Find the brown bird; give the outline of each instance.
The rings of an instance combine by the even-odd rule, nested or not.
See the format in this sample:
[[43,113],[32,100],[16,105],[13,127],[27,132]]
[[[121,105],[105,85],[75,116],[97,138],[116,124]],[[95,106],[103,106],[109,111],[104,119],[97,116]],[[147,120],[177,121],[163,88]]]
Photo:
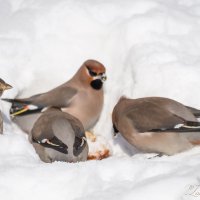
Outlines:
[[47,92],[40,94],[35,95],[29,98],[19,99],[3,99],[10,102],[11,102],[12,106],[10,112],[14,119],[14,120],[24,131],[29,132],[37,118],[39,117],[40,113],[44,108],[51,107],[61,108],[62,111],[70,114],[77,118],[81,121],[83,125],[85,130],[88,130],[95,125],[100,115],[102,109],[103,103],[103,83],[106,79],[105,71],[105,67],[100,62],[93,60],[86,60],[82,65],[76,73],[70,80],[63,84]]
[[196,118],[200,116],[200,110],[191,107],[185,106],[178,102],[171,99],[159,97],[151,97],[135,99],[129,99],[125,97],[121,97],[121,98],[117,104],[114,108],[112,115],[113,127],[116,134],[119,131],[126,140],[132,145],[141,150],[145,152],[157,153],[161,154],[172,155],[178,153],[191,148],[196,145],[200,145],[200,122],[198,122]]
[[80,121],[71,115],[63,112],[59,109],[55,108],[50,108],[45,111],[40,116],[35,123],[32,129],[31,134],[29,134],[29,139],[42,161],[47,162],[62,161],[69,162],[73,162],[86,161],[88,154],[88,145],[86,140],[85,133],[83,126]]
[[[5,82],[5,81],[0,78],[0,97],[1,97],[4,91],[12,88],[12,86],[6,83]],[[0,134],[3,134],[3,120],[2,115],[0,110]]]

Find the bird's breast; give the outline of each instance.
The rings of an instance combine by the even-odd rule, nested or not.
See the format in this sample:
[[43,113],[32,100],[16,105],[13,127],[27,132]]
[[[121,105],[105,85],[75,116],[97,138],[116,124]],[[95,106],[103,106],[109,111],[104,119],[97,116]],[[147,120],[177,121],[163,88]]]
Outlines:
[[61,111],[67,112],[79,119],[82,123],[86,131],[93,127],[96,123],[99,117],[102,110],[103,104],[103,94],[99,95],[98,93],[97,95],[84,92],[81,92],[73,98],[69,106],[61,109],[63,110]]

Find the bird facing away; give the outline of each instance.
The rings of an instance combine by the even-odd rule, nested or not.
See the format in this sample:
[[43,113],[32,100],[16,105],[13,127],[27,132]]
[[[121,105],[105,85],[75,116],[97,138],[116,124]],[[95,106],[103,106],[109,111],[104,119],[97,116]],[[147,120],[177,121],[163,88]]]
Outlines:
[[88,152],[88,145],[86,140],[85,133],[83,126],[80,121],[71,115],[63,112],[59,109],[55,108],[50,108],[45,111],[40,116],[35,123],[29,135],[29,139],[42,161],[47,162],[61,161],[70,162],[76,162],[83,161],[87,160]]
[[[4,91],[12,88],[12,86],[8,84],[3,80],[0,78],[0,97],[1,97]],[[0,134],[3,134],[3,120],[2,115],[0,110]]]
[[74,116],[80,120],[84,126],[85,130],[89,130],[90,128],[94,126],[100,116],[101,111],[103,106],[103,84],[106,79],[105,71],[106,71],[105,67],[100,62],[93,60],[86,60],[82,65],[76,73],[70,80],[63,84],[47,92],[35,95],[29,98],[19,99],[3,99],[10,102],[11,102],[12,106],[10,111],[11,115],[15,117],[14,120],[25,132],[30,132],[30,128],[31,128],[38,117],[41,110],[48,107],[54,107],[61,108],[62,111],[70,114]]
[[141,150],[145,152],[164,154],[168,155],[172,155],[189,149],[196,145],[200,145],[200,122],[198,122],[196,118],[200,116],[200,110],[190,107],[185,106],[178,102],[171,99],[159,97],[151,97],[135,99],[129,99],[125,97],[121,97],[121,98],[113,110],[112,116],[113,126],[115,133],[120,132],[125,139],[132,145]]

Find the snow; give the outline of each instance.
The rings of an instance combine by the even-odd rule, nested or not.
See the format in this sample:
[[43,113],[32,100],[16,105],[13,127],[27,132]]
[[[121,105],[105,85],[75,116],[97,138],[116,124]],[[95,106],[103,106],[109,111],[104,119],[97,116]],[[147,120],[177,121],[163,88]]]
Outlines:
[[149,96],[162,96],[172,98],[190,106],[200,108],[200,78],[200,1],[196,0],[100,0],[13,0],[0,0],[0,77],[15,87],[4,93],[3,97],[13,98],[18,95],[24,97],[48,90],[64,82],[70,78],[84,61],[90,58],[98,60],[106,66],[108,79],[105,85],[105,105],[100,119],[93,132],[104,137],[113,155],[109,158],[101,161],[89,161],[75,164],[58,162],[47,164],[41,161],[28,141],[26,135],[9,119],[9,104],[1,101],[0,107],[4,115],[4,135],[0,135],[0,198],[4,200],[27,199],[43,199],[78,200],[103,199],[166,200],[189,200],[200,199],[198,191],[200,187],[200,148],[195,148],[189,151],[173,156],[154,157],[154,154],[143,154],[129,145],[120,135],[113,139],[111,117],[112,109],[121,95],[126,95],[133,98]]

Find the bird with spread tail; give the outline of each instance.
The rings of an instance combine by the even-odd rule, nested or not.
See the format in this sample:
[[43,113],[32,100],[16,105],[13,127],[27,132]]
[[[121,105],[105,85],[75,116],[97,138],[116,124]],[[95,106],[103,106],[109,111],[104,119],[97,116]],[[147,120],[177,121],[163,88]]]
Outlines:
[[[1,97],[4,91],[12,88],[12,86],[8,84],[3,80],[0,78],[0,97]],[[3,134],[3,120],[2,115],[0,110],[0,134]]]
[[41,160],[48,163],[56,161],[73,162],[86,161],[88,156],[88,146],[83,126],[81,122],[70,114],[62,112],[59,108],[50,108],[45,111],[40,116],[35,123],[29,135],[29,139],[35,149]]
[[96,123],[100,116],[102,110],[104,97],[103,84],[106,79],[106,70],[103,64],[95,60],[86,60],[72,78],[68,81],[61,85],[47,92],[35,95],[28,98],[18,99],[2,99],[12,103],[10,113],[13,117],[13,121],[17,123],[24,131],[30,133],[31,129],[43,110],[50,107],[60,108],[64,112],[68,113],[80,120],[83,125],[85,130],[91,129]]
[[171,155],[190,149],[196,145],[200,145],[200,122],[198,122],[197,118],[200,117],[200,110],[190,107],[184,105],[174,100],[166,98],[158,97],[150,97],[134,99],[129,99],[125,97],[121,97],[116,105],[113,110],[112,116],[113,126],[115,133],[120,132],[125,139],[132,145],[140,150],[144,152],[156,153],[161,154]]

